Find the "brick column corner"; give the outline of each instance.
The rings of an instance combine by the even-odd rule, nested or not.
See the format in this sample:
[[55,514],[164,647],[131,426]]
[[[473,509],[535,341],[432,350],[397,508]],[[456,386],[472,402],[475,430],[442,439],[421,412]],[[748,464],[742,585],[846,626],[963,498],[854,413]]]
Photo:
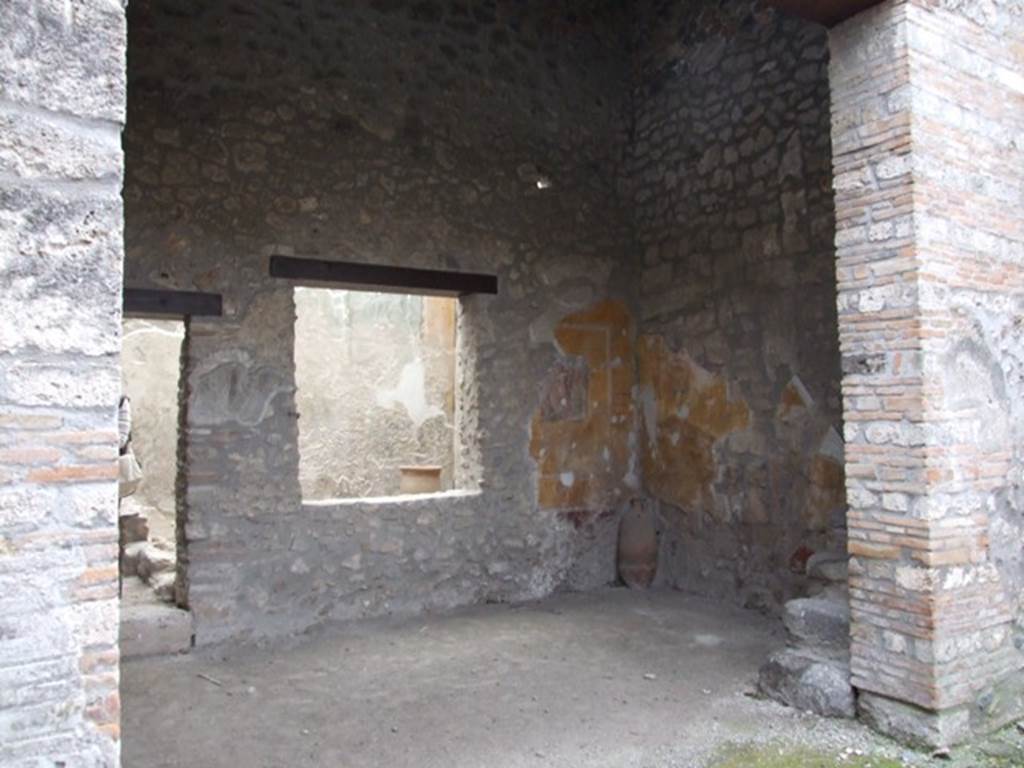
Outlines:
[[1024,16],[1010,4],[988,4],[983,14],[943,0],[889,0],[835,28],[830,35],[837,258],[849,511],[852,676],[862,716],[881,730],[907,741],[941,747],[1016,719],[1024,709],[1024,661],[1013,633],[1020,606],[1022,536],[1017,488],[1024,464],[1021,454],[1024,340],[1018,321],[1024,302],[1024,218],[1018,200],[1024,177],[1024,148],[1012,139],[1024,130],[1024,78],[1020,78]]

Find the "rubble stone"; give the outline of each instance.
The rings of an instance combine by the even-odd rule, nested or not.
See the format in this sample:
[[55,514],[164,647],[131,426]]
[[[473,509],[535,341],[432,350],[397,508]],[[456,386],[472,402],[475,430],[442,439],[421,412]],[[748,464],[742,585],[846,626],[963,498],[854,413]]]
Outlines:
[[138,559],[137,572],[140,578],[147,582],[151,580],[155,575],[175,571],[175,557],[173,553],[147,544],[141,551]]
[[148,545],[145,541],[138,541],[127,545],[124,549],[121,559],[121,573],[122,577],[129,577],[138,575],[138,565]]
[[158,598],[164,602],[169,603],[175,603],[175,590],[176,574],[172,569],[171,571],[162,571],[150,577],[149,584]]
[[807,574],[809,578],[833,584],[846,584],[848,580],[848,556],[840,553],[823,552],[812,555],[807,562]]
[[783,704],[827,717],[853,718],[856,714],[854,691],[850,684],[849,665],[837,660],[819,657],[810,652],[793,649],[784,649],[772,655],[760,671],[758,687],[763,694]]
[[849,625],[850,621],[849,606],[842,601],[818,598],[803,598],[788,601],[784,606],[783,622],[792,643],[833,650],[848,651],[850,643]]

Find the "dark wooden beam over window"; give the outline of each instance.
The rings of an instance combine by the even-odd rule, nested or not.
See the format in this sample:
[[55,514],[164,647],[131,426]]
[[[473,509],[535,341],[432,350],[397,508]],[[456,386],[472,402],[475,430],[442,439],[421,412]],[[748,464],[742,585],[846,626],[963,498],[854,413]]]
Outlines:
[[881,2],[881,0],[767,0],[770,4],[789,14],[801,17],[831,27]]
[[287,279],[305,285],[383,292],[449,296],[462,296],[472,294],[497,294],[498,282],[496,275],[438,270],[432,270],[280,256],[271,256],[269,272],[272,277]]
[[123,300],[123,311],[126,316],[180,317],[191,316],[222,316],[222,298],[220,294],[154,289],[139,289],[125,288]]

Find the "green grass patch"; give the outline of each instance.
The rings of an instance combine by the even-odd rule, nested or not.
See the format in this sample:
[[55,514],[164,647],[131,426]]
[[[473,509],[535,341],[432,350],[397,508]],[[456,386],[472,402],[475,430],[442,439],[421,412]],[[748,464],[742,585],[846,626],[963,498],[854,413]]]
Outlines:
[[709,764],[709,768],[902,768],[903,764],[899,761],[879,756],[869,756],[833,754],[809,748],[787,747],[776,745],[751,745],[730,745],[723,749]]

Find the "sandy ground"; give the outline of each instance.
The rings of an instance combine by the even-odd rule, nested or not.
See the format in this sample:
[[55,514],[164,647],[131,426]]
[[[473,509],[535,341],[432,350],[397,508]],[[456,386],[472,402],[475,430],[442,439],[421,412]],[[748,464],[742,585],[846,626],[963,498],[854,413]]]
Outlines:
[[296,638],[251,648],[221,646],[182,656],[126,661],[122,668],[124,768],[301,768],[309,765],[354,768],[510,768],[547,766],[576,768],[691,767],[714,764],[729,745],[755,743],[776,751],[789,745],[812,746],[842,765],[846,755],[888,756],[913,766],[933,761],[897,747],[853,722],[824,720],[751,697],[758,668],[771,650],[783,644],[781,626],[757,614],[671,591],[634,592],[612,588],[594,593],[563,595],[530,605],[486,605],[446,616],[329,626]]

